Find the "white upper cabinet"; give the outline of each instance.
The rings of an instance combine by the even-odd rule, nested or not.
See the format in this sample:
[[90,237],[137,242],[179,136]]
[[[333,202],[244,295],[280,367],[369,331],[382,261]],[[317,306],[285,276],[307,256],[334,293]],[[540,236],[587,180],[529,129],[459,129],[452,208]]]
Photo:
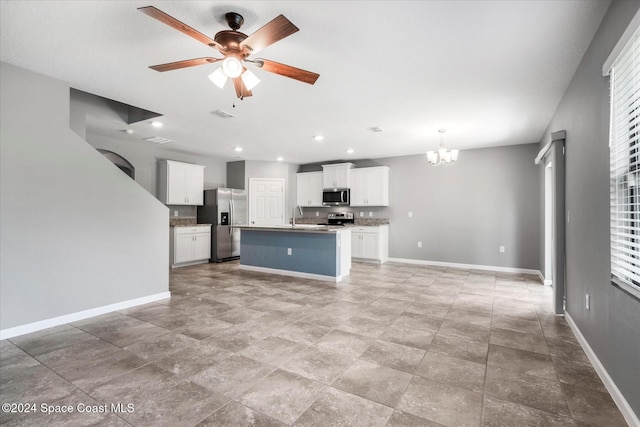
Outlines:
[[160,201],[168,205],[203,205],[204,175],[204,166],[167,160],[159,161],[159,176],[160,178],[158,194]]
[[351,170],[351,179],[350,206],[389,206],[389,168],[385,166],[380,167],[360,168]]
[[297,206],[317,207],[322,207],[323,179],[323,172],[306,172],[306,173],[297,173]]
[[350,173],[355,164],[350,163],[341,163],[339,164],[322,165],[323,169],[323,188],[350,188]]

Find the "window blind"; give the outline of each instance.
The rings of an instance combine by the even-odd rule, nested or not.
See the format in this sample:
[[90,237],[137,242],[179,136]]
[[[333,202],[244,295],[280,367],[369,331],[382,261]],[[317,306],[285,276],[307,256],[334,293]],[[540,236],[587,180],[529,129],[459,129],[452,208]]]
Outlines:
[[614,62],[610,73],[611,81],[610,176],[610,217],[611,239],[611,266],[612,282],[640,299],[640,29],[636,29],[629,41]]

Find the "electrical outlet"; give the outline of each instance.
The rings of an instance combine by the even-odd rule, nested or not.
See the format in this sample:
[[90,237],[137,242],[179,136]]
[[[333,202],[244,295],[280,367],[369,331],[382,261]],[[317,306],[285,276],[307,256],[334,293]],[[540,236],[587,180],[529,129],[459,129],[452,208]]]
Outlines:
[[359,212],[359,216],[362,217],[364,217],[364,212]]
[[317,217],[319,217],[319,213],[317,210],[315,213],[316,218]]
[[411,211],[408,212],[408,217],[411,218],[413,217],[413,212]]
[[422,243],[420,240],[417,244],[418,248],[422,248]]
[[178,217],[178,211],[174,211],[174,217]]
[[590,309],[590,296],[591,295],[587,294],[585,296],[585,306],[587,311],[591,310]]
[[570,211],[567,211],[567,223],[570,223]]
[[373,212],[369,212],[369,217],[373,217]]
[[290,255],[288,256],[292,255],[292,248],[287,248],[287,255]]
[[505,253],[505,246],[499,246],[499,252],[501,253]]

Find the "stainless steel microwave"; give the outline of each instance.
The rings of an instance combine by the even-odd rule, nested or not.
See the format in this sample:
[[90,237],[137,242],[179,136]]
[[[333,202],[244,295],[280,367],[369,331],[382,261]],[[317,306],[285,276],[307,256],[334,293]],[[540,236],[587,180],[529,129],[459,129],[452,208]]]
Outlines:
[[338,188],[336,189],[323,189],[323,206],[331,206],[350,205],[350,189]]

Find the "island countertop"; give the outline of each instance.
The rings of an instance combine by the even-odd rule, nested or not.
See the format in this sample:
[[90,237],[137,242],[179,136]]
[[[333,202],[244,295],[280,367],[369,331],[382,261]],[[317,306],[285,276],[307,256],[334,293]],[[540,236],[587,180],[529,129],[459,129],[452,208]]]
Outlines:
[[259,231],[271,231],[292,232],[315,233],[336,233],[341,230],[344,230],[348,227],[340,226],[332,226],[313,224],[298,224],[292,225],[271,225],[267,226],[249,225],[237,225],[231,226],[234,228]]

